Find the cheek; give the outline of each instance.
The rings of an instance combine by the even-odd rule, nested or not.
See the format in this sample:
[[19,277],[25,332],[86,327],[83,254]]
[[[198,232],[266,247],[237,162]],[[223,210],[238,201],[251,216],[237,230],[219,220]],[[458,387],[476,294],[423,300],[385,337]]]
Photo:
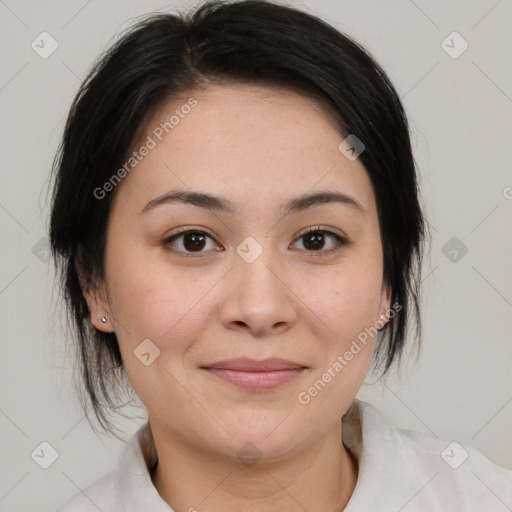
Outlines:
[[[202,326],[207,317],[205,310],[206,300],[201,300],[211,286],[206,283],[184,284],[178,279],[172,279],[167,282],[160,279],[154,281],[146,275],[140,280],[135,279],[125,280],[119,283],[116,301],[116,317],[128,333],[131,345],[147,338],[151,339],[159,346],[167,342],[166,350],[170,348],[176,349],[180,346],[175,342],[186,337],[193,339],[195,332],[201,332]],[[187,293],[182,293],[185,286]]]
[[[207,292],[213,285],[210,279],[191,278],[178,272],[166,275],[149,272],[148,267],[145,272],[138,271],[136,267],[127,263],[117,268],[115,275],[111,276],[112,295],[115,299],[116,318],[121,326],[116,332],[127,376],[134,390],[148,410],[157,411],[163,407],[167,410],[180,411],[194,419],[196,414],[200,420],[200,412],[190,394],[185,389],[190,379],[187,353],[202,336],[211,318],[208,313],[210,309]],[[148,351],[142,348],[148,345],[151,363],[146,366],[140,356]],[[151,340],[150,344],[142,345],[143,340]]]
[[[317,334],[318,344],[319,364],[309,380],[311,385],[318,383],[312,393],[318,393],[315,407],[330,408],[334,402],[343,408],[344,399],[356,394],[366,375],[374,351],[376,331],[375,327],[381,298],[382,276],[380,262],[361,258],[349,265],[340,266],[338,272],[325,279],[312,297],[311,291],[308,299],[304,299],[307,305],[313,300],[313,310],[328,328]],[[316,322],[317,327],[321,328],[322,322]]]
[[[329,329],[323,329],[322,334],[317,333],[317,345],[318,363],[297,396],[300,407],[307,416],[333,421],[344,413],[357,393],[366,376],[372,357],[375,345],[375,332],[374,327],[380,301],[381,283],[381,274],[373,267],[354,267],[342,271],[334,278],[325,282],[320,299],[315,302],[315,311]],[[322,322],[315,322],[319,329]]]
[[150,339],[162,352],[178,354],[186,349],[187,340],[193,340],[196,334],[201,332],[208,316],[206,309],[208,291],[213,285],[213,276],[200,276],[193,268],[171,272],[166,268],[157,252],[153,249],[152,254],[132,252],[130,258],[116,258],[115,253],[107,262],[107,276],[111,298],[110,304],[113,309],[121,352],[133,351],[144,339]]
[[345,342],[356,337],[364,329],[371,326],[376,322],[381,298],[382,276],[380,267],[378,263],[363,263],[344,267],[335,275],[331,275],[329,279],[325,281],[321,295],[317,300],[316,308],[334,333],[330,333],[341,342]]

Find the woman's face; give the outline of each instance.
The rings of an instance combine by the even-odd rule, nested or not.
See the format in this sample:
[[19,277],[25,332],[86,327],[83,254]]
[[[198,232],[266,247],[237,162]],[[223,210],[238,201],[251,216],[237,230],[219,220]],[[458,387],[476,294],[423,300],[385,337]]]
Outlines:
[[[109,299],[87,296],[95,327],[116,333],[129,380],[148,411],[153,430],[218,455],[240,458],[248,450],[257,451],[259,457],[277,459],[309,446],[336,427],[361,385],[371,360],[375,339],[360,334],[377,325],[390,306],[383,280],[382,252],[375,198],[369,178],[359,159],[349,159],[338,149],[343,138],[317,103],[291,92],[253,86],[216,86],[172,100],[157,112],[137,146],[137,163],[118,185],[108,225],[105,280]],[[215,197],[196,196],[162,200],[163,195],[179,191],[185,194],[196,193]],[[321,192],[339,194],[340,200],[318,196]],[[98,321],[102,315],[110,317],[107,325]],[[305,236],[307,229],[321,229]]]

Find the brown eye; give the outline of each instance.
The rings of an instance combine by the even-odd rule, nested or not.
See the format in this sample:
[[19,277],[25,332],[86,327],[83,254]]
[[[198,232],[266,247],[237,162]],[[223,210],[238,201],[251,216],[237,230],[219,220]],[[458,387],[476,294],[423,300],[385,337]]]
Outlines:
[[326,238],[324,233],[317,231],[319,232],[308,233],[307,235],[303,235],[303,244],[307,250],[319,250],[323,249],[326,241],[325,238]]
[[204,234],[199,232],[189,232],[183,235],[183,245],[187,251],[199,251],[203,249],[206,244],[206,238]]
[[183,256],[190,256],[195,257],[191,254],[196,253],[198,257],[208,250],[208,243],[210,242],[210,249],[214,249],[218,246],[209,234],[199,230],[183,230],[164,240],[164,246],[172,252],[178,253],[182,253]]
[[339,235],[328,230],[321,229],[318,227],[311,228],[299,236],[297,240],[302,240],[302,248],[298,248],[310,252],[318,252],[322,254],[335,252],[339,250],[342,246],[346,244],[346,240]]

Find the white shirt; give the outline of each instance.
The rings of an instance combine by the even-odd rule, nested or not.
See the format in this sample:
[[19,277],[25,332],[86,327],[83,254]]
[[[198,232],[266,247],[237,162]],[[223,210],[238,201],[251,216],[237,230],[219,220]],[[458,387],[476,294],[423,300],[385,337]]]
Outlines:
[[[512,510],[512,471],[494,464],[475,448],[437,439],[429,435],[411,430],[398,429],[387,423],[381,414],[371,405],[356,399],[348,413],[343,418],[343,444],[357,457],[359,470],[356,486],[344,512],[428,512],[432,511],[463,512],[503,512]],[[139,442],[142,427],[126,445],[121,455],[118,470],[109,473],[65,504],[58,512],[174,512],[172,508],[161,498],[153,484]]]

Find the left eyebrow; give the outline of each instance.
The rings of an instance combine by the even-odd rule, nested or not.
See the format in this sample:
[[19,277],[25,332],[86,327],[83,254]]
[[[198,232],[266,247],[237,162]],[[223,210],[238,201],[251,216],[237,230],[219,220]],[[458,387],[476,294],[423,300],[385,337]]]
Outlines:
[[[233,214],[237,211],[235,204],[224,198],[212,194],[194,191],[180,190],[172,190],[152,200],[142,209],[141,214],[142,214],[162,205],[179,203],[190,204],[209,210]],[[367,213],[365,209],[352,197],[344,193],[329,191],[320,191],[320,192],[304,194],[294,198],[289,199],[281,208],[282,215],[286,215],[301,212],[311,208],[331,203],[338,203],[349,207],[360,213]]]
[[299,212],[318,206],[331,203],[336,203],[348,206],[356,211],[360,213],[366,213],[366,210],[352,197],[344,193],[328,191],[321,191],[316,193],[306,194],[290,199],[283,207],[282,211],[283,215]]

